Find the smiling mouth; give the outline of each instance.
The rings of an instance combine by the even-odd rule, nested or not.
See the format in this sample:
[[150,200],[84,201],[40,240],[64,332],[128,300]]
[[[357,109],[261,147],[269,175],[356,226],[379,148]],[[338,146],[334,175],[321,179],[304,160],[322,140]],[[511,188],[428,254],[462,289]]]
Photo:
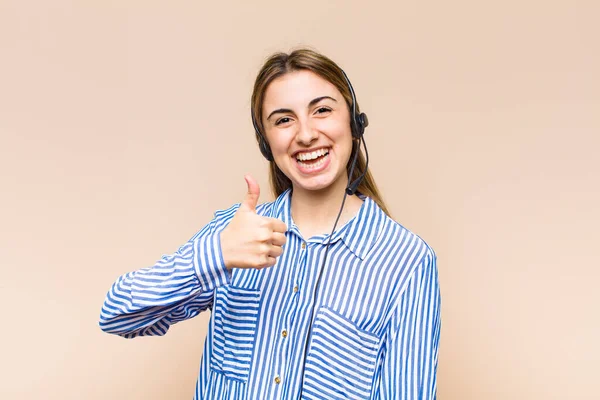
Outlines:
[[296,159],[299,161],[310,161],[317,160],[318,158],[328,154],[330,149],[326,148],[322,148],[311,152],[301,152],[297,154],[296,155]]
[[299,165],[300,166],[305,169],[315,169],[321,166],[327,159],[329,155],[329,149],[321,149],[308,153],[300,153],[296,155],[296,160]]

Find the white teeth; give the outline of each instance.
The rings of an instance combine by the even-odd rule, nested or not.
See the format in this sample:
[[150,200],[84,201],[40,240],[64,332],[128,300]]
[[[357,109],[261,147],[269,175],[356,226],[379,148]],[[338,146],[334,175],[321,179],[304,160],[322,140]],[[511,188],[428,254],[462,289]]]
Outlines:
[[320,149],[309,153],[301,153],[297,154],[296,158],[301,161],[312,160],[324,155],[328,153],[328,150],[324,149]]
[[327,158],[327,156],[323,157],[314,163],[308,164],[301,161],[297,162],[305,169],[314,169],[318,168],[324,163]]

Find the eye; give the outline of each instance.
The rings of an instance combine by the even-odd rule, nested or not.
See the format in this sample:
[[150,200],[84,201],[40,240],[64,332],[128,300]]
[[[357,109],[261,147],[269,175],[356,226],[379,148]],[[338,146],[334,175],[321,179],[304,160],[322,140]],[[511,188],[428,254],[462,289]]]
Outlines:
[[283,117],[279,119],[275,122],[276,127],[278,125],[285,124],[291,121],[292,120],[288,117]]
[[326,107],[321,107],[317,109],[315,113],[318,114],[323,114],[331,111],[332,110]]

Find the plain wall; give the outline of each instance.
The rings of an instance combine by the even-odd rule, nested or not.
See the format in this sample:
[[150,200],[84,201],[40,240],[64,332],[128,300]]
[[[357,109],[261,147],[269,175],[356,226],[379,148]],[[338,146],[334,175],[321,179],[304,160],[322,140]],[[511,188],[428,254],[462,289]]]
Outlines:
[[306,45],[325,53],[347,70],[361,105],[371,121],[366,133],[372,171],[396,220],[424,238],[437,252],[443,304],[438,399],[598,399],[599,319],[600,164],[598,158],[600,123],[600,7],[597,1],[329,1],[34,1],[0,0],[0,265],[1,399],[189,399],[193,395],[209,313],[176,325],[164,337],[127,340],[100,332],[97,322],[105,294],[118,275],[153,264],[162,255],[174,251],[212,218],[213,212],[241,201],[246,190],[243,174],[252,173],[262,186],[261,202],[271,200],[266,162],[259,154],[249,116],[249,99],[255,74],[270,52]]

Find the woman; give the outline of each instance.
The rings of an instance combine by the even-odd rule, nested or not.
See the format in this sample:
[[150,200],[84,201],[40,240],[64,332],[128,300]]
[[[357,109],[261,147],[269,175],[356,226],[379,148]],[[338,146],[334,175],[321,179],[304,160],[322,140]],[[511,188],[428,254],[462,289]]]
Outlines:
[[270,178],[276,201],[257,205],[259,186],[250,176],[246,176],[248,191],[243,202],[216,213],[214,219],[175,253],[164,257],[153,266],[121,276],[110,289],[101,312],[100,325],[104,331],[128,338],[165,334],[171,325],[211,308],[211,317],[194,398],[200,399],[435,399],[437,359],[440,330],[440,300],[435,253],[424,241],[391,219],[359,148],[367,117],[359,113],[352,88],[343,71],[327,57],[303,48],[289,54],[277,53],[269,58],[257,76],[252,97],[252,116],[260,149],[270,163]]

